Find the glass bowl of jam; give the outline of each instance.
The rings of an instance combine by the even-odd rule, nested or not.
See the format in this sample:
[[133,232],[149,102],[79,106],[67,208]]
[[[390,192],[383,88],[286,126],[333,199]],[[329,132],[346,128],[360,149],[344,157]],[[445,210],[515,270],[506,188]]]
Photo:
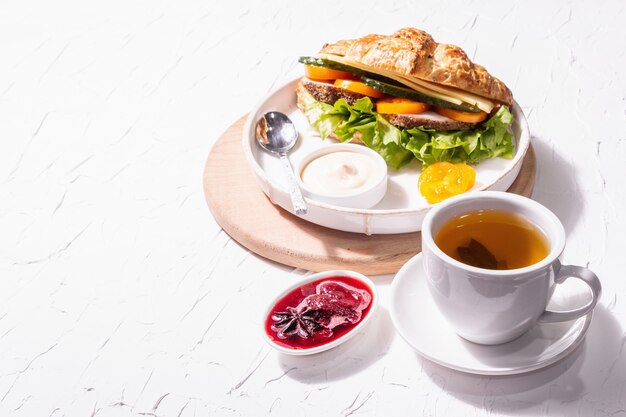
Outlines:
[[374,283],[367,277],[357,272],[345,270],[331,270],[310,275],[287,288],[271,302],[264,316],[264,333],[266,341],[274,348],[280,352],[293,355],[305,355],[317,353],[333,348],[347,341],[365,327],[375,312],[378,302],[378,295]]

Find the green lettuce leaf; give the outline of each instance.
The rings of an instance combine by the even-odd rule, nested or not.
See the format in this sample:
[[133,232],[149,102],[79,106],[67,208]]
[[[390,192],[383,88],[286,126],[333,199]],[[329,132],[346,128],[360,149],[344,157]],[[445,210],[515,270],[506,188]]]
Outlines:
[[510,159],[513,155],[514,147],[509,129],[514,119],[508,108],[504,105],[488,120],[476,129],[467,131],[440,131],[420,128],[400,129],[389,123],[385,117],[374,112],[372,101],[367,96],[358,100],[351,106],[344,99],[340,99],[333,105],[318,102],[309,94],[301,94],[301,104],[305,114],[309,120],[313,120],[312,126],[324,140],[333,133],[340,141],[347,142],[357,137],[367,146],[379,153],[389,165],[397,169],[409,163],[413,158],[417,158],[425,167],[436,162],[447,161],[455,163],[462,162],[472,164],[476,164],[486,159],[498,157]]

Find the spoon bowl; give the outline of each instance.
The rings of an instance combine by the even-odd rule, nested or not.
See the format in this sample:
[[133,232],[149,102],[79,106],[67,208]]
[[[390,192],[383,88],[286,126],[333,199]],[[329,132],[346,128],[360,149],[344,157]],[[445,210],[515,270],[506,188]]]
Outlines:
[[258,121],[256,127],[256,137],[258,142],[265,150],[278,155],[286,153],[293,148],[297,141],[298,137],[298,133],[292,121],[283,113],[273,111],[264,114]]
[[287,156],[288,151],[291,150],[298,140],[298,133],[293,123],[288,116],[283,113],[275,111],[270,111],[261,116],[257,122],[255,130],[255,134],[257,141],[262,148],[271,153],[276,155],[280,158],[287,181],[288,189],[294,209],[295,213],[299,215],[303,215],[307,213],[307,208],[303,198],[291,165]]

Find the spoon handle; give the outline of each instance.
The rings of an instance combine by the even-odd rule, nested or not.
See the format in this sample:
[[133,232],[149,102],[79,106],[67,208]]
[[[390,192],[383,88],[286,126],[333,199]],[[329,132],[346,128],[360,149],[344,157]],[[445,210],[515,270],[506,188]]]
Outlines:
[[280,158],[287,181],[288,192],[289,192],[294,210],[297,215],[303,215],[307,213],[307,207],[302,195],[294,174],[292,166],[286,154],[280,154]]

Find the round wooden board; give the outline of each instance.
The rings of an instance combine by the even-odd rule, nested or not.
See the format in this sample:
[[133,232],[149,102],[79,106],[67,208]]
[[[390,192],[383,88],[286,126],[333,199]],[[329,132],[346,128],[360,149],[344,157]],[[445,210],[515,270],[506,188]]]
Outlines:
[[[349,269],[368,275],[394,273],[413,256],[421,251],[421,236],[419,232],[389,235],[367,235],[334,230],[310,223],[272,204],[262,191],[243,153],[241,142],[242,130],[245,120],[245,116],[228,128],[216,142],[209,154],[204,168],[203,185],[207,204],[218,224],[235,240],[256,254],[287,265],[313,271],[320,271],[332,269]],[[523,162],[520,173],[508,191],[529,197],[533,189],[536,171],[536,159],[531,145]]]

